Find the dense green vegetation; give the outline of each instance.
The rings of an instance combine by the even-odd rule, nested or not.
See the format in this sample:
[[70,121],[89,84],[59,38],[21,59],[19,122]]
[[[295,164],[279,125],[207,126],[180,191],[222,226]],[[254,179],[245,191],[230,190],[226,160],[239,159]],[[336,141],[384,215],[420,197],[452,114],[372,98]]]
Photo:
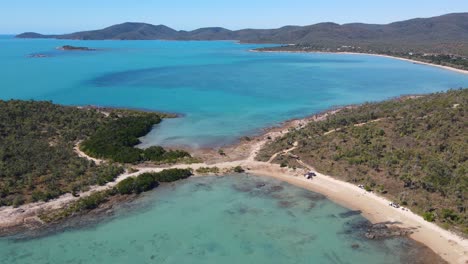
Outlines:
[[148,148],[144,149],[143,154],[143,159],[152,161],[159,162],[171,163],[184,158],[190,158],[191,156],[188,152],[180,150],[166,150],[163,148],[159,146],[153,146]]
[[133,163],[141,161],[143,150],[135,148],[133,147],[141,142],[138,138],[148,133],[151,129],[153,125],[162,122],[158,114],[147,113],[143,115],[133,116],[128,116],[114,119],[105,126],[101,127],[85,141],[81,143],[81,149],[89,155],[94,157],[101,158],[111,159],[118,162],[122,162]]
[[83,213],[92,210],[109,201],[112,197],[138,194],[149,191],[159,186],[159,182],[171,182],[190,177],[192,174],[191,170],[187,169],[169,169],[154,173],[144,173],[134,177],[130,177],[121,181],[112,189],[93,193],[89,196],[83,197],[70,204],[66,207],[44,213],[39,216],[44,222],[53,222],[62,220],[73,215]]
[[109,159],[116,162],[127,163],[137,163],[145,161],[168,162],[174,162],[182,158],[190,157],[190,154],[184,151],[177,150],[175,151],[167,151],[161,147],[156,146],[148,148],[144,150],[133,147],[141,142],[138,138],[147,134],[152,129],[153,125],[160,123],[161,119],[160,115],[155,113],[140,113],[122,117],[114,116],[112,120],[98,130],[81,144],[81,149],[89,155],[98,158]]
[[77,156],[73,150],[74,142],[81,140],[90,135],[106,121],[105,116],[97,111],[92,109],[87,110],[74,107],[66,107],[55,105],[49,102],[14,101],[0,101],[0,206],[7,205],[17,206],[25,203],[42,200],[46,201],[68,192],[76,192],[86,189],[88,185],[103,184],[112,180],[119,174],[123,172],[123,168],[112,163],[98,166],[92,162]]
[[110,162],[102,163],[98,165],[84,158],[80,158],[73,150],[76,143],[83,140],[84,149],[93,156],[107,159],[117,162],[138,162],[150,160],[160,163],[178,161],[182,158],[190,158],[189,154],[182,151],[167,151],[160,147],[153,147],[143,150],[132,147],[139,143],[138,137],[148,132],[154,124],[158,123],[168,115],[129,110],[82,108],[61,106],[46,102],[22,101],[18,100],[0,101],[0,206],[9,205],[19,206],[24,203],[49,200],[66,193],[76,194],[87,189],[91,185],[103,185],[113,180],[124,171],[123,166]]
[[117,192],[121,194],[130,194],[135,193],[137,194],[151,190],[157,187],[158,183],[151,174],[143,174],[135,178],[128,178],[118,183],[116,187]]
[[134,178],[128,178],[119,182],[115,188],[119,194],[137,194],[148,191],[157,187],[160,182],[172,182],[190,177],[192,174],[191,170],[187,169],[168,169],[160,172],[154,173],[144,173]]
[[[380,193],[424,216],[425,219],[468,233],[468,151],[468,117],[467,113],[468,97],[468,89],[462,89],[415,98],[385,101],[380,103],[369,103],[361,106],[344,109],[320,122],[312,122],[303,128],[291,132],[266,146],[259,154],[258,159],[267,160],[275,153],[281,150],[289,149],[294,142],[298,142],[298,146],[292,153],[303,161],[314,166],[319,171],[336,176],[344,180],[365,185],[367,189]],[[289,155],[281,155],[274,161],[296,167],[297,161]]]

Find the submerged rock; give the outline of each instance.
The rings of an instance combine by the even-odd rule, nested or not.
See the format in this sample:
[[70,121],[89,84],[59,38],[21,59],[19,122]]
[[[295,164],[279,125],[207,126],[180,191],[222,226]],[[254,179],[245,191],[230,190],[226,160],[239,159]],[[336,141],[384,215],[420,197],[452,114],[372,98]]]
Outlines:
[[269,192],[278,192],[283,190],[285,188],[282,186],[276,185],[278,186],[272,186],[269,190]]
[[402,228],[395,226],[388,226],[387,224],[383,223],[379,223],[375,224],[371,224],[368,228],[364,235],[366,238],[371,239],[385,239],[394,237],[407,236],[413,233],[413,230],[412,230],[408,228]]
[[265,184],[267,183],[261,182],[257,182],[255,186],[257,188],[261,188],[267,185]]
[[282,200],[278,202],[278,207],[283,208],[290,208],[296,205],[295,201]]
[[341,213],[338,215],[342,218],[347,218],[352,216],[359,215],[363,212],[359,210],[351,210],[343,213]]

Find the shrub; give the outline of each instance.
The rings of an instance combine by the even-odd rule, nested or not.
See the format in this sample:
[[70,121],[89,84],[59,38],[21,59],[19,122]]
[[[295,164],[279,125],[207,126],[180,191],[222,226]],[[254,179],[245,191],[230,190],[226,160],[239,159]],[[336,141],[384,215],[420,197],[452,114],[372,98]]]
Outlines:
[[235,166],[237,167],[234,167],[233,171],[237,173],[242,173],[246,171],[240,166]]
[[24,204],[25,200],[23,196],[21,195],[16,195],[14,199],[13,200],[12,205],[15,209],[16,208]]
[[135,178],[134,183],[134,192],[137,193],[145,192],[153,189],[157,187],[158,186],[158,182],[156,182],[154,176],[150,173],[144,173]]
[[130,177],[121,181],[117,184],[116,189],[119,194],[130,194],[134,193],[134,183],[135,179],[131,177]]
[[192,175],[192,171],[188,169],[167,169],[160,172],[154,173],[144,173],[136,177],[130,177],[119,182],[115,188],[118,193],[124,195],[133,194],[137,194],[151,190],[157,187],[160,184],[157,182],[171,182],[190,177]]
[[101,126],[97,131],[81,144],[83,151],[94,157],[103,158],[107,158],[117,162],[128,163],[135,163],[143,160],[144,156],[144,151],[133,147],[141,142],[137,138],[143,136],[151,130],[154,124],[160,123],[161,119],[158,114],[150,113],[145,113],[134,116],[126,116],[115,119]]
[[116,177],[124,172],[124,168],[120,166],[110,166],[108,167],[104,167],[103,171],[100,171],[97,176],[97,184],[102,186],[109,182],[114,181]]
[[446,208],[442,209],[442,214],[441,212],[442,218],[447,219],[453,221],[457,221],[459,219],[459,215],[455,213],[452,209],[444,209]]
[[163,156],[166,152],[167,151],[163,148],[159,146],[153,146],[144,150],[144,155],[146,159],[154,161],[158,161],[163,159]]
[[431,222],[435,221],[435,215],[431,212],[425,212],[423,215],[424,220],[429,221],[427,222]]
[[76,207],[75,211],[90,210],[97,208],[99,205],[106,201],[107,201],[107,196],[106,192],[95,192],[88,196],[83,198],[81,198],[77,201],[75,205]]
[[158,173],[152,174],[154,175],[154,179],[159,182],[171,182],[187,178],[193,175],[192,171],[189,169],[168,169],[162,171]]
[[220,169],[217,167],[201,167],[197,169],[196,172],[200,174],[205,174],[212,173],[216,174],[220,172]]
[[170,150],[172,151],[167,151],[163,156],[163,160],[166,161],[170,162],[183,158],[187,157],[191,157],[191,156],[188,152],[180,150]]

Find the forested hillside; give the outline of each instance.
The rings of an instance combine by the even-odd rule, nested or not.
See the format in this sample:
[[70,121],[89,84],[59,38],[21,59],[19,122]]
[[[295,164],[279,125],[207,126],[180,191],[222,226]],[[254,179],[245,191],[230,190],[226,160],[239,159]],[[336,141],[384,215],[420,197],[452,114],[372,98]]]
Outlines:
[[340,25],[335,23],[321,23],[305,26],[286,26],[275,29],[245,29],[232,31],[224,28],[216,27],[201,28],[193,31],[178,31],[163,25],[154,25],[143,23],[126,23],[115,25],[99,30],[85,31],[61,35],[44,35],[31,32],[20,34],[17,38],[47,38],[93,40],[113,39],[118,40],[235,40],[248,43],[304,44],[336,49],[343,46],[354,46],[366,51],[373,50],[383,50],[395,52],[403,52],[409,50],[413,52],[428,52],[442,54],[454,54],[468,56],[468,13],[455,13],[429,18],[419,18],[382,25],[358,23],[353,23]]
[[352,183],[364,185],[366,189],[374,191],[424,216],[425,220],[438,222],[447,228],[451,227],[468,234],[468,117],[467,113],[468,89],[462,89],[419,97],[414,97],[377,103],[371,103],[344,109],[330,116],[324,121],[310,123],[300,129],[290,132],[281,138],[267,145],[256,158],[267,161],[274,153],[291,148],[294,143],[298,143],[297,147],[290,154],[278,156],[274,161],[285,166],[300,166],[298,159],[315,167],[318,171]]

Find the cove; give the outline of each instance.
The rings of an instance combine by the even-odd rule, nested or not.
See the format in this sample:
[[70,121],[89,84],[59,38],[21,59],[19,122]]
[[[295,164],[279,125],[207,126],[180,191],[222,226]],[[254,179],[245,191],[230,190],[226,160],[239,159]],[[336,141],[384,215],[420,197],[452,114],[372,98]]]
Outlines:
[[16,240],[12,238],[0,239],[0,263],[145,263],[370,263],[425,263],[429,260],[438,263],[439,258],[425,248],[407,238],[398,238],[379,240],[368,240],[363,235],[363,226],[367,221],[361,216],[331,202],[321,195],[270,178],[244,175],[231,175],[222,177],[197,177],[163,186],[116,210],[112,218],[106,217],[97,223],[77,229],[71,229],[38,238]]

